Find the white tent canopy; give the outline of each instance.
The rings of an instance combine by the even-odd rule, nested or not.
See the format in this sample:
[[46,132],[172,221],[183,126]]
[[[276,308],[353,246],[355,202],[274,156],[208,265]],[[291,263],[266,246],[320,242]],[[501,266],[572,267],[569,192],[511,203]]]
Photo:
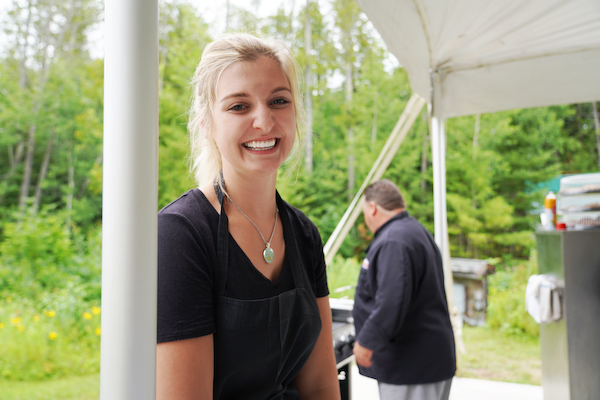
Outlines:
[[434,79],[438,79],[440,84],[440,117],[445,118],[511,109],[586,102],[600,100],[600,0],[495,0],[356,0],[382,37],[390,51],[407,71],[413,90],[431,104]]

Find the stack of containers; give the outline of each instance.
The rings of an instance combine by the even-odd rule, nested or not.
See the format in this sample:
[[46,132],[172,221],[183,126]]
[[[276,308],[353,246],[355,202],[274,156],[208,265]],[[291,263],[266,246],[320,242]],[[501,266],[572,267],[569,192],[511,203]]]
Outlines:
[[600,173],[591,173],[565,177],[560,180],[560,189],[557,196],[557,213],[563,216],[559,219],[566,224],[567,231],[568,230],[600,229]]

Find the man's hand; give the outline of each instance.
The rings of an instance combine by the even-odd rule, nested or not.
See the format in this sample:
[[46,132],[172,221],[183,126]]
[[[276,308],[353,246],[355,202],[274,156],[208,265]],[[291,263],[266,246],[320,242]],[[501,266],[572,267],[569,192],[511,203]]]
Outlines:
[[356,358],[357,363],[362,366],[367,368],[372,366],[373,363],[372,360],[373,351],[366,348],[360,345],[358,341],[356,341],[353,348],[353,352]]

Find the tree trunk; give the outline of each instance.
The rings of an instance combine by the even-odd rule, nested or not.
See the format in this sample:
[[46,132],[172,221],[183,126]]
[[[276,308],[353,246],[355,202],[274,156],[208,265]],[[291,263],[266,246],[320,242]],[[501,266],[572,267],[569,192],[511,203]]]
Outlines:
[[598,158],[598,165],[600,168],[600,124],[598,112],[597,103],[596,102],[592,102],[593,116],[594,120],[595,132],[597,146]]
[[[355,177],[355,166],[354,143],[354,136],[353,127],[349,126],[347,131],[348,153],[348,199],[350,200],[354,197]],[[353,71],[352,63],[348,59],[346,66],[345,101],[349,107],[352,101],[353,87],[352,75]]]
[[19,33],[24,39],[22,42],[20,58],[19,63],[20,72],[19,83],[20,87],[25,88],[27,85],[27,70],[26,66],[27,56],[27,46],[30,26],[31,24],[31,6],[32,6],[31,2],[28,2],[27,9],[27,17],[25,25],[24,30],[21,30],[21,25],[19,25]]
[[71,213],[73,206],[73,200],[75,187],[74,176],[74,166],[73,147],[72,145],[68,155],[68,190],[66,199],[66,203],[67,217],[66,224],[69,230],[71,225]]
[[374,108],[372,124],[371,141],[371,151],[374,151],[376,143],[378,127],[377,128],[378,112],[378,107],[377,98],[378,98],[377,94],[375,94],[374,101]]
[[25,209],[26,204],[26,200],[29,195],[33,165],[34,152],[35,144],[36,124],[34,123],[29,127],[27,146],[27,150],[24,169],[23,176],[21,184],[19,200],[19,208],[22,213]]
[[4,199],[6,194],[6,189],[15,172],[18,165],[22,162],[24,151],[24,142],[22,141],[18,143],[16,150],[13,155],[12,146],[10,146],[9,151],[10,167],[8,172],[2,177],[3,181],[0,187],[0,205],[4,203]]
[[[480,114],[477,114],[476,116],[474,133],[473,142],[473,150],[472,157],[473,163],[475,163],[477,159],[478,143],[478,137],[480,130]],[[477,193],[476,189],[473,185],[472,188],[472,208],[475,210],[477,207],[476,195]]]
[[3,179],[7,181],[11,179],[15,172],[16,168],[21,162],[23,158],[25,143],[24,145],[24,141],[20,141],[17,145],[16,151],[13,151],[12,146],[9,146],[9,162],[10,168],[7,174],[3,175]]
[[226,0],[226,13],[225,24],[225,28],[224,32],[228,32],[230,25],[230,0]]
[[310,0],[307,0],[306,5],[306,14],[304,30],[305,36],[306,69],[305,72],[305,99],[306,121],[306,132],[305,155],[305,165],[306,171],[309,175],[312,174],[313,168],[313,141],[312,136],[313,132],[312,121],[313,116],[312,113],[312,62],[311,58],[312,50],[312,32],[310,14]]
[[[91,181],[91,177],[89,173],[87,176],[80,188],[76,199],[80,199],[84,197],[85,192]],[[101,153],[97,158],[94,164],[96,165],[100,165],[102,163],[103,159],[103,154]]]
[[[428,132],[431,130],[423,130],[422,141],[421,166],[421,199],[424,204],[425,200],[426,182],[426,177],[427,169],[429,148],[428,139]],[[423,119],[426,120],[428,119],[426,113],[423,113]]]
[[40,170],[37,183],[35,192],[34,209],[34,213],[38,212],[41,202],[42,188],[43,182],[47,174],[51,156],[55,134],[55,130],[52,128],[48,141],[44,155],[43,161]]

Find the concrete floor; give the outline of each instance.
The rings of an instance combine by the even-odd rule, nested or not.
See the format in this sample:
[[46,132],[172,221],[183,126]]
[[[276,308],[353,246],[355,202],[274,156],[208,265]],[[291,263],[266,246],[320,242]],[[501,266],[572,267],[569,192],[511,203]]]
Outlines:
[[[484,380],[467,378],[454,378],[453,381],[450,394],[450,400],[543,400],[543,394],[541,386],[530,385]],[[379,400],[378,388],[375,380],[360,375],[355,364],[353,362],[351,375],[352,395],[352,400]]]

